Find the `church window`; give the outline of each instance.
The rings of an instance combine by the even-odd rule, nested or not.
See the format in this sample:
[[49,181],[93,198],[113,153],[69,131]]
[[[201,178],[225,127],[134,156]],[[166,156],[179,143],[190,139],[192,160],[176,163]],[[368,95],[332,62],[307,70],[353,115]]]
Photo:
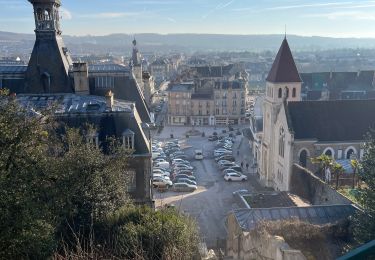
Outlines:
[[293,88],[293,90],[292,95],[294,99],[296,96],[296,88]]
[[334,156],[334,150],[331,148],[326,148],[323,153],[324,154],[333,158]]
[[307,166],[308,152],[306,149],[304,149],[300,152],[299,161],[300,166],[305,167]]
[[122,137],[123,145],[125,149],[133,150],[134,148],[134,139],[135,133],[129,129],[128,129],[123,132]]
[[279,155],[284,158],[285,148],[285,132],[283,127],[281,127],[279,133]]
[[355,148],[351,146],[352,147],[349,147],[347,148],[345,153],[346,159],[351,159],[356,156],[357,153]]
[[283,89],[279,88],[278,93],[278,98],[282,98],[282,90]]
[[286,98],[289,98],[289,89],[290,88],[286,87]]

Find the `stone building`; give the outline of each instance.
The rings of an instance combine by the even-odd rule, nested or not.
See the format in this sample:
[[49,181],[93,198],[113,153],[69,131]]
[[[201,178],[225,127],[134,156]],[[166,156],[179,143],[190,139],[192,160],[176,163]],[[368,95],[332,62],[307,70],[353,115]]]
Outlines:
[[[148,124],[150,117],[147,106],[140,88],[130,68],[123,65],[109,64],[90,65],[80,62],[73,62],[69,52],[62,41],[59,10],[61,4],[61,0],[28,0],[34,7],[35,31],[36,39],[34,48],[28,65],[0,65],[0,88],[8,88],[12,92],[17,94],[19,102],[27,107],[35,107],[35,110],[56,104],[58,108],[55,113],[56,118],[69,126],[80,127],[88,123],[97,127],[98,131],[88,139],[104,149],[103,145],[107,136],[114,136],[121,140],[127,148],[134,150],[129,170],[133,175],[134,187],[130,190],[137,203],[152,205],[152,190],[150,186],[151,174],[151,153],[148,135]],[[113,93],[115,93],[117,100],[114,99]]]
[[149,65],[149,70],[151,74],[155,79],[156,82],[159,83],[168,80],[170,73],[171,68],[168,60],[161,58],[159,58]]
[[245,122],[245,110],[246,84],[242,81],[235,80],[231,81],[216,81],[211,84],[209,84],[204,88],[197,87],[195,83],[170,85],[168,89],[169,95],[168,123],[172,125],[208,125],[212,126],[217,125],[237,125]]
[[279,190],[286,191],[290,189],[290,176],[293,163],[298,163],[303,166],[313,170],[315,166],[311,164],[310,158],[325,154],[331,156],[336,160],[348,160],[353,157],[361,159],[364,153],[363,146],[365,133],[375,126],[375,116],[372,112],[375,107],[375,100],[352,100],[330,101],[301,101],[301,88],[302,82],[296,67],[293,57],[286,39],[284,39],[267,79],[266,97],[263,106],[263,129],[260,153],[257,160],[259,178],[265,185]]
[[148,72],[144,71],[142,74],[143,86],[143,92],[145,101],[148,106],[148,108],[150,108],[152,103],[152,98],[155,92],[155,81],[153,76]]

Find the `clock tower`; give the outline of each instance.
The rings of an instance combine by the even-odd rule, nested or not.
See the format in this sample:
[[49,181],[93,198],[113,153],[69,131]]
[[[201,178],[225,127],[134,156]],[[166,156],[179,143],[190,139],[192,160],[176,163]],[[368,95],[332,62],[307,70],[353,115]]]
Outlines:
[[62,40],[61,33],[59,9],[61,5],[61,0],[27,0],[32,4],[34,9],[35,29],[36,39],[29,63],[26,75],[26,92],[31,93],[67,93],[74,92],[74,89],[69,78],[69,69],[72,64],[72,60],[69,53]]

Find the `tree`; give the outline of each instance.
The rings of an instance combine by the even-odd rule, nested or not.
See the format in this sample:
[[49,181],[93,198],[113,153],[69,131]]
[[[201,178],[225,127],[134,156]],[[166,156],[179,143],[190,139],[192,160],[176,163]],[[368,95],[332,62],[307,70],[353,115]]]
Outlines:
[[355,187],[355,179],[356,175],[360,168],[360,164],[358,160],[354,159],[351,160],[351,165],[353,170],[353,174],[352,189],[356,188]]
[[81,129],[74,129],[64,128],[63,134],[58,134],[60,128],[60,123],[54,120],[51,111],[38,111],[26,110],[20,106],[14,97],[10,97],[6,91],[2,91],[0,98],[0,219],[0,259],[22,259],[29,258],[44,259],[50,256],[57,247],[60,239],[64,239],[64,243],[76,242],[71,238],[78,233],[88,237],[92,232],[92,228],[96,221],[100,221],[108,214],[117,210],[127,203],[126,173],[127,169],[126,160],[129,154],[114,140],[109,140],[110,145],[109,154],[105,154],[98,148],[86,143]]
[[367,136],[367,140],[365,146],[365,153],[363,159],[361,163],[361,167],[360,178],[365,184],[360,187],[356,197],[362,207],[363,211],[359,211],[354,219],[354,234],[356,239],[360,242],[367,242],[375,239],[375,141],[374,136],[375,132],[372,130]]
[[326,169],[331,169],[331,168],[333,165],[333,161],[332,157],[328,156],[324,154],[323,154],[319,156],[314,158],[311,158],[311,162],[314,164],[318,164],[319,166],[319,172],[320,172],[323,177]]

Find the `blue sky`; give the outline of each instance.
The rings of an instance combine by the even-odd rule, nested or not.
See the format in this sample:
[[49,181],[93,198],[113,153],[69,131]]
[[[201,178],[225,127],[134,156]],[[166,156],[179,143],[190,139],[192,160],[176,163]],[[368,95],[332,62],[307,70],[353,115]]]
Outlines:
[[[130,34],[143,33],[209,33],[232,34],[282,34],[286,24],[288,34],[304,35],[309,36],[313,35],[339,37],[375,37],[375,0],[370,1],[354,0],[331,1],[307,0],[105,0],[62,0],[63,33],[71,35],[104,35],[112,33],[126,33]],[[32,33],[34,25],[31,4],[26,0],[0,0],[0,31],[6,31]]]

